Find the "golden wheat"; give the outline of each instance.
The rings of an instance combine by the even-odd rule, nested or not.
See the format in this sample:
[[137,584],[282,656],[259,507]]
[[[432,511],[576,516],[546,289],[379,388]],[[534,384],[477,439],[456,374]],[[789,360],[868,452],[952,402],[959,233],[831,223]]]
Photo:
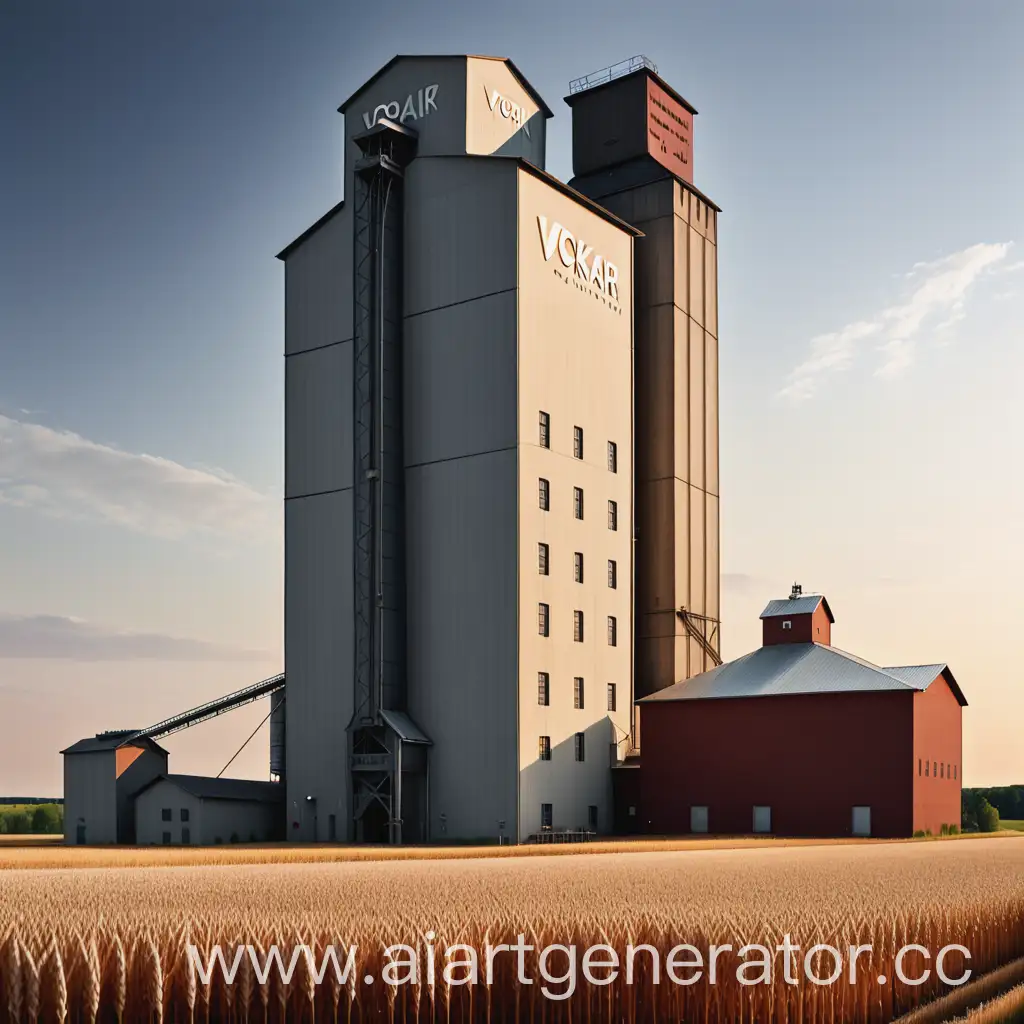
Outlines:
[[[955,942],[970,948],[975,977],[1024,955],[1024,841],[963,842],[770,847],[579,856],[245,864],[219,866],[0,871],[0,1008],[14,1021],[39,1019],[154,1021],[516,1020],[746,1022],[883,1022],[943,993],[936,976],[919,988],[875,981],[879,973],[893,979],[896,951],[912,941],[934,950]],[[673,946],[754,943],[776,948],[788,933],[799,946],[872,944],[875,952],[855,985],[788,985],[778,972],[771,983],[744,988],[735,981],[734,960],[717,984],[671,985],[665,977],[665,955]],[[561,1003],[544,998],[535,962],[527,958],[527,981],[519,981],[514,955],[496,958],[493,984],[457,986],[442,974],[446,946],[512,943],[521,932],[533,946],[608,944],[622,953],[627,944],[648,944],[661,953],[662,983],[655,986],[651,958],[639,956],[634,984],[588,985],[581,975],[573,997]],[[329,971],[330,983],[318,987],[303,957],[288,984],[273,972],[262,985],[245,956],[233,987],[215,972],[210,984],[201,983],[185,951],[190,941],[205,952],[219,942],[229,963],[237,944],[251,944],[261,965],[276,944],[286,964],[299,943],[312,948],[315,964],[332,943],[343,966],[348,945],[357,945],[356,967],[343,987]],[[400,942],[413,946],[424,970],[432,947],[437,959],[437,984],[381,985],[385,946]]]
[[0,871],[33,869],[179,866],[326,863],[358,861],[505,858],[520,858],[628,853],[835,846],[890,845],[894,842],[928,844],[1020,839],[1021,833],[1005,831],[989,835],[973,834],[899,841],[866,839],[810,839],[726,837],[707,839],[656,839],[610,840],[585,844],[442,847],[403,847],[276,844],[203,847],[78,847],[49,842],[0,842]]

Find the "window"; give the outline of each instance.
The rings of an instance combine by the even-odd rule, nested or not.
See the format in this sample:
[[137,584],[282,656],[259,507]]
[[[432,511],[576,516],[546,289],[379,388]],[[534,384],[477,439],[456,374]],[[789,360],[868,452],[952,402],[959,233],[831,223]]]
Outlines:
[[550,415],[546,412],[540,410],[539,417],[539,443],[542,448],[550,448]]
[[183,845],[189,845],[191,841],[190,836],[190,829],[187,827],[183,827],[181,831],[181,841]]
[[612,683],[607,683],[607,711],[616,711],[616,684]]
[[542,829],[551,829],[552,827],[553,815],[552,804],[548,803],[541,803],[541,825]]
[[538,672],[538,704],[541,706],[549,706],[550,702],[550,678],[548,672]]
[[189,822],[190,818],[189,809],[187,808],[180,808],[180,821],[184,823],[185,822]]
[[162,834],[162,843],[165,845],[169,845],[171,842],[171,833],[168,831],[164,831]]
[[607,454],[608,470],[613,473],[617,473],[617,445],[615,442],[609,441]]
[[541,575],[549,575],[549,546],[545,543],[538,543],[538,570]]
[[957,766],[955,764],[954,766],[954,780],[957,780],[958,774]]
[[919,777],[922,776],[923,770],[922,760],[923,759],[919,758],[919,765],[918,763],[919,771]]
[[588,805],[588,826],[589,830],[596,833],[598,829],[598,805]]
[[574,610],[574,641],[582,643],[584,639],[584,623],[583,612],[580,610]]
[[161,813],[162,821],[168,822],[172,821],[172,808],[163,808]]
[[578,426],[574,426],[574,458],[582,460],[583,458],[583,429]]
[[792,624],[791,620],[784,620],[782,623],[782,630],[789,630],[792,628]]
[[580,552],[574,552],[574,581],[581,584],[584,582],[584,565],[583,554]]
[[584,709],[584,681],[583,677],[574,677],[574,709]]
[[584,498],[582,488],[574,487],[574,514],[576,519],[583,520],[584,516]]
[[933,761],[933,768],[932,777],[938,777],[938,763]]
[[607,567],[607,573],[608,587],[611,589],[617,589],[617,564],[615,560],[608,560]]
[[940,765],[940,776],[941,778],[945,778],[945,764],[943,763],[941,764]]
[[551,761],[551,745],[550,736],[539,736],[539,759],[543,761]]
[[925,777],[930,777],[930,762],[926,762],[925,765]]
[[583,732],[578,732],[575,734],[574,745],[575,760],[582,763],[585,759],[585,736]]
[[539,507],[546,511],[550,510],[550,484],[547,479],[539,478]]
[[617,646],[617,619],[613,616],[608,616],[607,623],[607,640],[609,646]]
[[549,624],[549,605],[545,603],[538,603],[538,630],[540,635],[547,637],[550,631]]
[[617,514],[617,503],[612,500],[608,500],[608,530],[617,531],[617,525],[618,521]]

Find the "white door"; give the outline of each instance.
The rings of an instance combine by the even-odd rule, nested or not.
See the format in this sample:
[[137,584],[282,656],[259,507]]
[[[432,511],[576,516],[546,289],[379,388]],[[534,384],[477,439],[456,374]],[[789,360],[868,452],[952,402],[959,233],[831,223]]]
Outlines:
[[756,833],[771,833],[771,810],[770,806],[754,806],[753,811],[753,831]]
[[852,810],[852,832],[854,836],[871,836],[871,806],[855,806]]
[[692,833],[708,833],[708,806],[691,806],[690,811],[690,829]]

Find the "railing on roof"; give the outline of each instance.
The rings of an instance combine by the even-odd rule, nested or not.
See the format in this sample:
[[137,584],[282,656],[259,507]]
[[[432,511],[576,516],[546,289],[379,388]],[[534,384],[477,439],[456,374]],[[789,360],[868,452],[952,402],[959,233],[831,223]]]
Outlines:
[[578,93],[626,75],[642,68],[646,68],[657,74],[658,70],[654,62],[644,55],[636,55],[628,59],[583,77],[572,80],[569,87],[570,95]]
[[269,678],[165,720],[145,729],[126,734],[126,739],[136,739],[147,737],[155,740],[189,727],[261,698],[282,688],[285,683],[285,676],[281,674]]

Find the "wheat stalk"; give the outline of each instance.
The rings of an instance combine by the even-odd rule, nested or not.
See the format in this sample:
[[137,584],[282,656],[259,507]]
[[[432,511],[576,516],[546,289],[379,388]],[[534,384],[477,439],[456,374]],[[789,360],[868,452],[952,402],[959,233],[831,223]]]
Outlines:
[[13,926],[2,950],[3,955],[2,972],[6,992],[7,1012],[12,1022],[20,1020],[22,1005],[22,960],[19,941]]
[[40,1006],[40,977],[39,972],[31,953],[25,944],[21,944],[20,953],[22,968],[22,981],[23,985],[22,1004],[25,1017],[30,1021],[34,1021],[38,1018]]

